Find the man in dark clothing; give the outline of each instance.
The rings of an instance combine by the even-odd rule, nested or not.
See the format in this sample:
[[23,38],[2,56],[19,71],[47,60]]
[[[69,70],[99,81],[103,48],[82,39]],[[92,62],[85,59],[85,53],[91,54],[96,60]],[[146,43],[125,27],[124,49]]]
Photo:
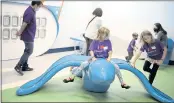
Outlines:
[[17,64],[14,69],[20,74],[23,75],[23,72],[21,71],[32,71],[33,69],[28,66],[28,60],[29,56],[33,53],[34,41],[36,29],[36,10],[37,12],[42,5],[43,5],[41,1],[32,1],[30,6],[26,9],[23,15],[23,21],[22,25],[20,29],[20,30],[15,34],[21,37],[20,39],[24,42],[25,46],[24,52],[22,56]]

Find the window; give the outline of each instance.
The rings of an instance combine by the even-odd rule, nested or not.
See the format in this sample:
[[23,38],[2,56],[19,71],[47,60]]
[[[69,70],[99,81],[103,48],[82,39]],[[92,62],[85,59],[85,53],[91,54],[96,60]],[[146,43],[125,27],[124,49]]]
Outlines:
[[10,16],[8,15],[4,15],[3,18],[3,26],[8,27],[10,26]]
[[39,37],[41,38],[45,38],[46,34],[46,30],[45,29],[41,29],[40,31],[39,29]]
[[20,20],[20,25],[22,26],[23,21],[23,17],[21,15]]
[[17,16],[12,16],[12,26],[17,27],[18,25],[18,21],[19,21]]
[[40,18],[36,18],[36,25],[39,26],[40,24]]
[[17,30],[18,29],[12,29],[11,32],[11,39],[13,40],[15,40],[19,37],[16,35]]
[[46,23],[47,19],[45,18],[41,18],[41,25],[42,27],[46,27]]
[[35,39],[39,38],[39,30],[38,29],[36,30]]
[[9,40],[10,38],[10,30],[8,29],[3,29],[3,40]]

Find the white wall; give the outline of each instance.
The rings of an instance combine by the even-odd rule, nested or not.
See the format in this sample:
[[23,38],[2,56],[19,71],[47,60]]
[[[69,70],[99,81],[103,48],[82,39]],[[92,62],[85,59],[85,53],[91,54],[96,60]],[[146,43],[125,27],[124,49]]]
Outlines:
[[76,1],[78,2],[70,1],[64,1],[64,2],[60,17],[59,18],[60,29],[57,40],[54,45],[53,48],[57,48],[73,46],[73,41],[72,41],[68,38],[77,36],[77,37],[82,33],[83,33],[88,22],[92,13],[92,2],[90,1]]
[[[7,26],[7,27],[3,25],[2,28],[3,32],[2,39],[2,60],[7,60],[11,59],[20,58],[23,53],[24,49],[24,43],[20,40],[20,36],[15,39],[16,36],[14,32],[11,31],[15,30],[15,33],[18,29],[19,30],[22,23],[22,16],[25,10],[28,6],[29,5],[20,5],[16,3],[13,3],[3,2],[2,7],[2,15],[3,19],[2,20],[4,24],[5,20],[7,22],[3,17],[7,15],[10,16],[10,19],[8,19],[10,22],[9,26]],[[37,30],[39,30],[38,34],[39,34],[37,38],[35,38],[34,47],[34,51],[32,55],[32,56],[36,56],[40,55],[44,53],[49,49],[50,49],[56,37],[57,30],[57,26],[55,20],[53,16],[48,9],[44,8],[42,8],[37,12],[36,17],[36,18],[40,18],[40,25],[37,26]],[[17,16],[19,18],[15,21],[18,23],[15,23],[12,18],[13,16]],[[46,21],[46,25],[45,26],[41,25],[45,22],[43,22],[43,18],[46,18],[45,23]],[[10,30],[9,34],[7,31],[5,34],[4,32],[5,30]],[[17,26],[12,26],[13,23],[17,24]],[[41,31],[45,30],[46,35]],[[10,9],[13,8],[13,10]],[[47,28],[50,27],[52,28]],[[8,34],[6,34],[7,32]],[[50,22],[47,22],[48,21]]]
[[111,35],[117,36],[122,38],[123,39],[128,40],[131,38],[125,38],[125,36],[127,37],[131,37],[131,35],[130,34],[135,31],[139,33],[141,33],[142,30],[147,29],[151,30],[152,32],[153,24],[156,22],[160,22],[164,27],[168,32],[169,30],[169,35],[171,35],[172,31],[169,29],[172,29],[174,26],[168,24],[172,21],[168,21],[168,15],[171,15],[172,11],[167,13],[168,10],[169,12],[168,5],[171,2],[161,2],[143,1],[122,1],[124,2],[118,1],[111,1],[109,2],[102,2],[99,4],[103,9],[104,13],[103,20],[104,20],[106,25],[113,31],[113,34]]
[[[104,26],[108,27],[111,31],[112,40],[114,47],[116,51],[120,51],[118,55],[127,55],[126,51],[128,44],[128,43],[131,39],[131,35],[134,31],[140,34],[143,30],[147,29],[151,31],[153,34],[153,24],[157,22],[159,22],[163,25],[164,29],[168,32],[168,36],[174,38],[174,19],[173,21],[174,15],[173,11],[174,9],[174,1],[170,1],[165,2],[163,1],[159,2],[155,1],[105,1],[79,1],[73,2],[69,1],[65,1],[63,7],[59,22],[60,24],[60,30],[58,38],[53,47],[54,48],[68,47],[74,45],[72,44],[73,42],[68,38],[71,37],[75,37],[79,35],[84,31],[87,24],[91,18],[91,14],[95,7],[101,7],[103,10],[103,20]],[[120,44],[122,44],[121,46],[120,48]],[[119,41],[121,42],[116,42]]]
[[[167,31],[168,32],[168,36],[174,38],[174,19],[173,21],[174,15],[173,11],[174,9],[174,1],[166,1],[168,2],[160,1],[152,1],[100,1],[64,1],[64,3],[61,14],[59,20],[60,28],[59,33],[54,45],[53,44],[52,48],[59,48],[73,46],[73,41],[68,38],[73,37],[79,37],[80,34],[83,33],[87,24],[91,18],[91,15],[93,11],[96,7],[101,7],[103,10],[103,18],[102,16],[104,26],[108,27],[111,31],[111,39],[113,43],[114,51],[115,54],[120,55],[126,55],[127,53],[126,49],[127,49],[128,44],[131,39],[131,35],[134,31],[140,34],[142,30],[147,29],[151,30],[152,32],[153,24],[156,22],[160,22]],[[60,1],[45,1],[44,3],[45,5],[60,6]],[[52,26],[49,26],[48,30],[52,30]],[[32,1],[28,2],[29,3]]]

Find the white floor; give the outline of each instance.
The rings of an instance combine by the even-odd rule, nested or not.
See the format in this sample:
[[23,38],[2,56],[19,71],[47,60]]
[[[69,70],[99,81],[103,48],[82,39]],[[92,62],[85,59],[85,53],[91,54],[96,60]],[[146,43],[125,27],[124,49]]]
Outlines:
[[[46,71],[49,67],[50,66],[57,60],[62,57],[69,54],[73,54],[73,52],[64,52],[62,53],[48,54],[38,57],[36,57],[29,59],[29,67],[30,65],[33,69],[34,67],[34,71],[23,72],[25,73],[23,74],[25,75],[21,76],[14,70],[14,67],[19,60],[5,61],[2,62],[2,89],[11,88],[11,87],[15,87],[24,83],[39,76]],[[63,73],[59,73],[59,77],[62,74],[66,73],[70,73],[65,71],[69,70],[67,69],[64,70],[60,72],[64,72]]]
[[[14,67],[18,61],[19,60],[3,61],[2,64],[2,90],[4,89],[11,88],[22,85],[23,84],[28,81],[33,79],[39,76],[46,71],[49,67],[50,66],[57,60],[62,57],[67,55],[75,53],[72,51],[70,52],[64,52],[60,53],[48,54],[38,57],[31,58],[29,61],[30,66],[34,68],[34,71],[23,72],[25,73],[23,74],[25,75],[21,76],[14,70]],[[68,68],[65,69],[61,71],[53,77],[55,77],[64,75],[68,75],[70,73]],[[122,59],[125,57],[121,57],[115,56],[113,54],[113,57],[122,58]]]

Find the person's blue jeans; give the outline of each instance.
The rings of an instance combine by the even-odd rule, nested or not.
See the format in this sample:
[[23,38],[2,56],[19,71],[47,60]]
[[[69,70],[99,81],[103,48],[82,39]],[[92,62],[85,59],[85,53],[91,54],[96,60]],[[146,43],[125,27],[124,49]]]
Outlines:
[[24,40],[25,47],[24,52],[20,59],[18,63],[18,65],[26,67],[28,66],[28,59],[33,52],[34,44],[33,42],[25,42]]

